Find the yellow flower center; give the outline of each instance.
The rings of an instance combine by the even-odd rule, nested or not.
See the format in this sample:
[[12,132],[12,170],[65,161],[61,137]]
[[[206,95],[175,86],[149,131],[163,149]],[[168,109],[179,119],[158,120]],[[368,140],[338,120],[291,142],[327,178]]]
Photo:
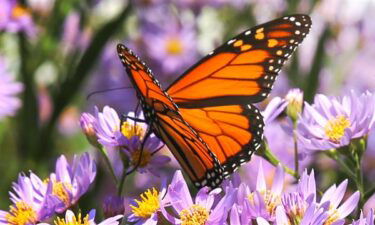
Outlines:
[[[145,149],[143,149],[142,154],[140,149],[137,149],[131,153],[131,159],[132,157],[131,163],[133,166],[137,166],[137,165],[141,168],[143,168],[149,164],[151,160],[152,154],[151,156],[151,152],[150,152]],[[139,166],[138,164],[139,161]]]
[[[273,216],[275,215],[276,207],[277,205],[281,204],[281,198],[280,196],[273,193],[269,190],[261,190],[263,191],[259,191],[259,192],[262,196],[267,210],[271,216]],[[249,203],[255,204],[254,199],[254,193],[252,193],[248,195],[248,200],[251,202]]]
[[123,122],[121,126],[121,131],[123,135],[129,139],[135,136],[138,136],[141,140],[143,137],[144,131],[142,127],[133,123],[127,122]]
[[17,19],[21,17],[29,14],[29,10],[26,8],[20,5],[16,5],[13,9],[12,11],[12,15],[11,16],[15,19]]
[[60,182],[54,182],[53,184],[53,188],[52,193],[62,201],[67,206],[71,205],[70,204],[70,197],[68,192],[67,189],[70,190],[72,189],[72,185],[68,183]]
[[10,206],[10,209],[8,214],[6,214],[5,218],[9,224],[18,225],[35,224],[37,221],[37,214],[31,206],[30,206],[26,203],[22,201],[15,203],[15,206]]
[[63,218],[59,218],[59,216],[54,222],[55,225],[89,225],[89,217],[87,214],[83,219],[80,212],[76,218],[75,214],[71,219],[71,221],[67,221]]
[[337,143],[340,142],[341,138],[344,136],[345,130],[345,129],[350,127],[351,125],[350,121],[344,116],[342,115],[340,115],[328,121],[324,128],[326,136],[328,137],[330,141]]
[[166,49],[167,53],[171,54],[172,55],[180,55],[183,51],[183,45],[181,41],[177,38],[171,38],[171,39],[167,41],[166,45]]
[[208,219],[209,217],[209,213],[206,208],[203,207],[199,205],[193,204],[190,208],[182,210],[179,215],[180,215],[181,223],[183,225],[204,225]]
[[160,208],[159,193],[155,188],[151,188],[153,189],[149,189],[145,192],[140,195],[141,199],[142,200],[135,200],[138,206],[130,205],[132,209],[133,214],[138,217],[145,218],[150,218],[152,214],[154,214]]

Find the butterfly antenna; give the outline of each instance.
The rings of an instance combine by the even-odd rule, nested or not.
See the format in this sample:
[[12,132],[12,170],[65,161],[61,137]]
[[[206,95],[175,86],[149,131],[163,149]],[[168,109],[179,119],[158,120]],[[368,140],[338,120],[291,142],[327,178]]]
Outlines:
[[125,86],[123,87],[111,88],[103,90],[96,91],[92,92],[91,93],[87,95],[86,100],[89,100],[92,96],[100,93],[104,93],[106,92],[120,90],[129,89],[134,88],[129,86]]

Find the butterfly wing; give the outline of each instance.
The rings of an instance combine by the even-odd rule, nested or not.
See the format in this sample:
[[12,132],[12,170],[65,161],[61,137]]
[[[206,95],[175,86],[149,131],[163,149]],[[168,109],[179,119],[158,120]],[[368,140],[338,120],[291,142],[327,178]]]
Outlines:
[[216,157],[210,150],[207,145],[183,118],[179,113],[177,108],[168,95],[161,88],[159,84],[154,78],[151,72],[145,64],[130,50],[119,43],[117,50],[120,58],[137,92],[143,108],[146,119],[152,127],[153,131],[168,147],[186,173],[197,187],[208,186],[215,187],[221,183],[222,179],[222,169]]
[[225,106],[216,106],[192,109],[186,108],[181,108],[180,112],[183,117],[194,129],[207,144],[217,157],[224,170],[223,174],[224,178],[228,176],[244,163],[250,160],[253,152],[259,147],[262,140],[263,130],[263,118],[258,109],[252,105],[227,105]]
[[309,32],[311,25],[311,20],[309,16],[305,15],[292,15],[277,19],[261,25],[256,26],[242,33],[228,41],[189,69],[168,88],[167,91],[177,105],[183,108],[193,108],[225,105],[254,103],[259,102],[266,98],[271,90],[276,77],[282,66]]

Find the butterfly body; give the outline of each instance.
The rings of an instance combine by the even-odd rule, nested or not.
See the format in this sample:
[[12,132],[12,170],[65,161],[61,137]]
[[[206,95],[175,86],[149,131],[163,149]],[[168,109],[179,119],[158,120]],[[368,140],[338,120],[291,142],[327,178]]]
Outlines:
[[199,188],[203,186],[217,187],[220,183],[240,166],[250,160],[251,156],[260,146],[262,140],[264,123],[262,116],[259,111],[252,103],[260,102],[267,97],[282,66],[310,30],[311,20],[307,15],[293,15],[274,20],[247,30],[231,39],[199,61],[182,75],[164,91],[147,66],[129,49],[123,45],[119,44],[117,49],[120,58],[135,88],[147,122],[155,134],[166,144],[195,185]]

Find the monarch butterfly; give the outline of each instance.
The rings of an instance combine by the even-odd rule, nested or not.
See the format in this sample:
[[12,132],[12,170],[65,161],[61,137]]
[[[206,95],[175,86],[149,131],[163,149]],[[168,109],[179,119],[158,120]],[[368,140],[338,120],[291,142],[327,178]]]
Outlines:
[[262,116],[259,111],[252,103],[260,102],[267,97],[282,66],[309,32],[311,25],[310,16],[299,14],[284,17],[256,26],[237,35],[200,60],[183,74],[164,91],[144,62],[129,49],[122,44],[118,44],[117,48],[118,54],[135,88],[147,122],[151,131],[163,141],[171,151],[189,177],[198,188],[205,186],[216,187],[242,164],[250,160],[251,156],[260,146],[262,140],[264,123]]

